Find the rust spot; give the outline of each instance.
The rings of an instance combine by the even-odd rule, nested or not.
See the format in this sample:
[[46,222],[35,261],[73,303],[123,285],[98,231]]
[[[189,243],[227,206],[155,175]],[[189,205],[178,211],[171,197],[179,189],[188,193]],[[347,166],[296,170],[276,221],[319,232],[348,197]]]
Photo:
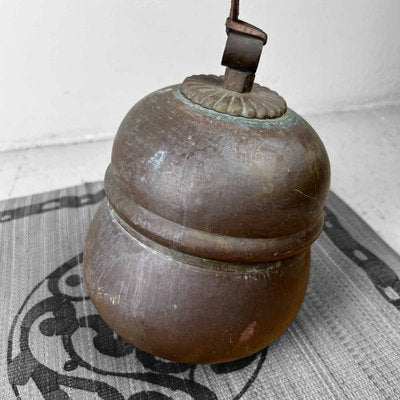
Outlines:
[[251,339],[251,338],[254,334],[257,323],[256,321],[253,321],[242,333],[239,340],[239,343],[244,342],[245,342]]

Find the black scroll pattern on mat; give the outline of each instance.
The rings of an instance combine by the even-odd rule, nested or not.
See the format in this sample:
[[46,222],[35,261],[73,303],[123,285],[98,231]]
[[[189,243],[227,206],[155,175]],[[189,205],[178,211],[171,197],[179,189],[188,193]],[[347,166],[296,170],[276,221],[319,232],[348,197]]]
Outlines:
[[324,231],[337,248],[342,252],[365,272],[375,287],[380,293],[384,299],[395,307],[400,311],[400,280],[397,274],[383,261],[373,253],[354,239],[344,227],[340,223],[334,212],[327,207],[325,209],[325,220]]
[[101,190],[93,194],[88,193],[81,196],[65,196],[34,204],[27,206],[6,210],[0,212],[0,223],[3,223],[22,218],[51,211],[67,208],[78,208],[99,203],[105,196],[104,190]]
[[[213,376],[212,380],[223,379],[223,375],[250,369],[246,383],[231,398],[235,400],[239,400],[256,379],[267,355],[267,349],[245,359],[235,362],[205,367],[175,363],[159,359],[131,346],[113,332],[97,314],[79,316],[77,311],[79,304],[89,300],[84,294],[83,288],[72,294],[62,289],[61,280],[65,279],[65,284],[73,289],[81,285],[80,266],[82,262],[82,253],[59,267],[36,286],[28,296],[15,317],[9,334],[7,360],[9,381],[17,398],[23,400],[20,389],[32,380],[45,400],[70,399],[68,388],[94,393],[100,398],[106,400],[119,400],[172,399],[163,390],[185,394],[195,400],[217,400],[218,396],[212,388],[203,383],[197,381],[195,373],[197,368],[208,368],[208,376]],[[85,346],[91,346],[91,352],[110,357],[116,360],[129,356],[135,356],[130,360],[140,367],[138,371],[132,372],[121,371],[118,367],[113,369],[105,369],[103,365],[87,361],[79,353],[74,344],[73,336],[85,329],[90,329],[95,333],[91,341],[86,339]],[[61,372],[39,360],[36,356],[30,340],[35,326],[42,336],[46,347],[51,338],[58,338],[58,347],[52,349],[53,354],[67,354],[67,359]],[[139,391],[126,397],[121,392],[120,388],[105,381],[104,377],[117,377],[132,381]],[[31,299],[44,284],[50,295],[34,303]],[[95,375],[96,379],[90,379],[78,374],[84,370],[91,372],[91,376]],[[142,383],[154,385],[154,390],[148,390],[145,385],[140,390]],[[87,337],[81,334],[82,341]]]

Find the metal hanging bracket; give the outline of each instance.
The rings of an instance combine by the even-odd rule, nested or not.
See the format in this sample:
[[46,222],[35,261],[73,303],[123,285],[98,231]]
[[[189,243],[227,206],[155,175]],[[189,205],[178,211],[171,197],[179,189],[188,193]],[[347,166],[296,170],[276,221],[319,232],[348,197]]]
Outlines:
[[225,88],[237,92],[242,93],[251,92],[263,47],[267,42],[267,34],[260,29],[239,19],[239,0],[232,0],[230,12],[226,22],[226,26],[228,38],[222,60],[222,65],[227,66],[224,81]]
[[267,41],[267,34],[260,29],[239,19],[239,0],[232,0],[230,13],[226,23],[228,37],[221,64],[227,67],[224,77],[212,75],[194,75],[185,79],[181,86],[181,93],[193,103],[220,113],[244,118],[271,119],[278,118],[286,113],[287,107],[285,100],[275,92],[265,87],[254,83],[255,76],[263,48]]

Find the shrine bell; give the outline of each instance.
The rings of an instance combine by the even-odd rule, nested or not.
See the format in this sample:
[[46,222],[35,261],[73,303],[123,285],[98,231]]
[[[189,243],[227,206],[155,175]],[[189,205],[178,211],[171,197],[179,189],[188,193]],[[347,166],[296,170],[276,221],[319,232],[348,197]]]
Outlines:
[[111,162],[105,176],[105,198],[91,224],[84,249],[84,274],[87,291],[100,316],[123,339],[142,350],[159,357],[183,363],[222,363],[252,355],[270,344],[285,332],[298,313],[305,295],[310,269],[310,248],[321,232],[324,218],[323,207],[329,189],[330,173],[329,159],[323,144],[314,130],[303,118],[287,107],[285,100],[275,92],[253,82],[267,36],[263,31],[239,19],[239,0],[233,0],[229,17],[226,24],[228,37],[222,63],[226,68],[225,76],[197,75],[186,78],[182,83],[164,88],[152,93],[134,105],[122,122],[114,142]]

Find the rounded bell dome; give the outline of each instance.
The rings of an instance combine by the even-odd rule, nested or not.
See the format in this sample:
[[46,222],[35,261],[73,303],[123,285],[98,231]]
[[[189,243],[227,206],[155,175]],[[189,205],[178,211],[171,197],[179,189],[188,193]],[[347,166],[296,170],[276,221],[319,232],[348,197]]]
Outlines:
[[254,262],[271,260],[309,245],[319,233],[322,225],[323,204],[329,187],[329,160],[322,142],[309,124],[289,108],[281,117],[273,119],[249,119],[216,112],[195,104],[182,94],[180,84],[153,92],[134,106],[122,122],[114,143],[111,164],[107,172],[105,186],[108,199],[119,216],[129,225],[157,242],[193,255],[217,260]]

